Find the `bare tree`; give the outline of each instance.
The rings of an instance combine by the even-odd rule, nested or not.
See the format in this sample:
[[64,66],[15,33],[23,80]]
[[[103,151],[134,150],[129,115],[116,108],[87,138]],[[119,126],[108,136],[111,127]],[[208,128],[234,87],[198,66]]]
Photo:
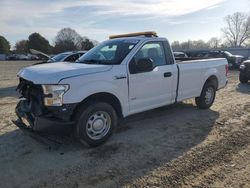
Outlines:
[[56,37],[55,38],[55,49],[54,49],[58,54],[58,52],[69,51],[76,50],[80,49],[81,37],[76,31],[70,28],[63,28],[58,32]]
[[192,41],[192,48],[195,49],[204,49],[208,48],[208,46],[206,42],[202,40],[198,40],[196,41]]
[[82,38],[81,45],[81,49],[84,50],[89,50],[94,47],[94,46],[93,42],[88,39],[89,38],[83,37]]
[[28,40],[20,40],[22,41],[17,41],[15,44],[14,48],[16,53],[22,53],[23,54],[28,53]]
[[204,41],[202,40],[197,40],[191,41],[193,40],[189,40],[187,41],[181,42],[181,43],[178,41],[174,41],[171,45],[174,50],[182,50],[197,49],[204,49],[208,48],[209,45]]
[[179,41],[173,41],[171,45],[171,46],[174,50],[178,50],[181,49],[181,46]]
[[54,52],[57,53],[66,51],[81,50],[87,50],[91,49],[94,45],[87,37],[83,37],[74,30],[70,28],[62,28],[57,34],[57,35],[55,39],[55,43]]
[[221,40],[216,37],[212,37],[207,43],[207,44],[209,48],[214,48],[215,49],[220,47],[220,44]]
[[191,40],[187,40],[189,41],[183,42],[179,45],[181,45],[181,49],[185,49],[186,50],[194,48],[193,47],[193,42]]
[[237,12],[232,15],[229,15],[225,17],[226,27],[223,28],[222,31],[224,35],[226,42],[227,43],[228,43],[233,47],[242,47],[245,42],[250,38],[250,15],[244,14],[246,13]]

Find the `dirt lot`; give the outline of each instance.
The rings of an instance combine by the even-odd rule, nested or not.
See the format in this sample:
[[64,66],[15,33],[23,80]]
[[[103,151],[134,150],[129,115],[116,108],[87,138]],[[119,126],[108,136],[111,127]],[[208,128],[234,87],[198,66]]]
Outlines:
[[115,135],[104,145],[96,148],[87,148],[71,140],[66,140],[59,149],[53,150],[26,135],[11,123],[11,119],[15,119],[14,110],[17,100],[15,89],[17,83],[16,72],[22,67],[31,64],[23,62],[0,62],[0,178],[1,176],[0,187],[122,187],[245,187],[250,187],[250,84],[244,85],[238,83],[238,71],[231,71],[229,77],[229,83],[227,87],[217,93],[216,101],[210,110],[198,110],[193,103],[193,99],[177,105],[161,108],[136,115],[123,120]]

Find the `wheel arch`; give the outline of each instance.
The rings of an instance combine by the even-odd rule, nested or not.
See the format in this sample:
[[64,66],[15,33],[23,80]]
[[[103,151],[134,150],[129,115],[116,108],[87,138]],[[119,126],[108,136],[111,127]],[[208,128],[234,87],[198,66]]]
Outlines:
[[92,103],[90,102],[94,102],[98,101],[101,102],[105,102],[111,105],[115,110],[119,118],[122,118],[123,116],[122,106],[120,100],[113,94],[106,92],[99,92],[90,95],[80,102],[76,107],[72,115],[72,119],[74,119],[78,111],[83,105],[88,105]]
[[218,79],[216,75],[210,75],[206,80],[204,84],[204,85],[208,83],[213,83],[215,86],[216,91],[218,88]]

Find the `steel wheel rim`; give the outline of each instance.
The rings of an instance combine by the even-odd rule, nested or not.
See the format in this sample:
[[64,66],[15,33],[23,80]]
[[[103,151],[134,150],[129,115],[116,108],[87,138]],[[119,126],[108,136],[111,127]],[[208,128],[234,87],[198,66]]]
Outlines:
[[103,111],[98,111],[94,113],[88,118],[88,119],[86,127],[86,132],[89,137],[94,140],[98,140],[106,136],[110,129],[111,125],[111,118],[109,114],[107,112]]
[[208,87],[210,88],[207,88],[205,96],[205,103],[207,104],[211,104],[212,100],[213,102],[214,94],[214,89],[212,87]]

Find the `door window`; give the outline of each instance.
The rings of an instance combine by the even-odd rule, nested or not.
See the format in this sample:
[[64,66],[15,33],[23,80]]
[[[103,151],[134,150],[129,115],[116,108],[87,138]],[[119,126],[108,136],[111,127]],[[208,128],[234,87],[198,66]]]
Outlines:
[[136,73],[136,69],[135,71],[136,66],[135,66],[140,59],[150,59],[153,63],[153,67],[162,66],[162,65],[166,65],[166,60],[164,52],[164,50],[163,46],[161,42],[149,42],[151,43],[146,43],[135,55],[129,65],[130,73]]
[[76,61],[79,57],[79,55],[78,54],[74,54],[72,55],[71,55],[65,59],[65,61],[72,62]]

